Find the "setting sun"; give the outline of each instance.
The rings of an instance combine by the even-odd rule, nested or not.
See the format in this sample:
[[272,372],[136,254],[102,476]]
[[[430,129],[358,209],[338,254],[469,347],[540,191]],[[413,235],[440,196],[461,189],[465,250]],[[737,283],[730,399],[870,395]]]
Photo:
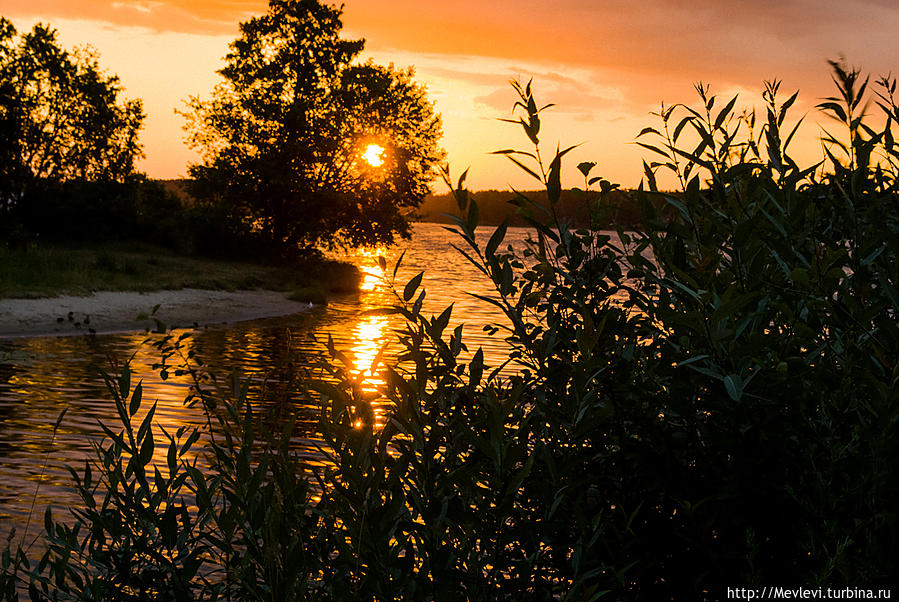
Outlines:
[[369,144],[367,147],[363,157],[371,166],[378,167],[382,165],[384,161],[381,155],[384,153],[384,148],[375,144]]

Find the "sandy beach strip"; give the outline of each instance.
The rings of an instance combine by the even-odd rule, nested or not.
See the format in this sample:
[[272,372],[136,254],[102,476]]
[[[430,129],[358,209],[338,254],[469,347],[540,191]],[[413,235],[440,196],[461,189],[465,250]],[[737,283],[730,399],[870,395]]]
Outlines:
[[[311,304],[289,300],[286,293],[262,290],[242,291],[225,291],[189,289],[142,292],[97,292],[89,296],[63,296],[35,299],[0,299],[0,338],[28,336],[58,336],[81,335],[91,332],[101,333],[138,331],[156,328],[155,317],[168,328],[203,326],[290,315],[307,311]],[[150,318],[138,320],[139,316],[149,316],[157,304],[159,309]]]

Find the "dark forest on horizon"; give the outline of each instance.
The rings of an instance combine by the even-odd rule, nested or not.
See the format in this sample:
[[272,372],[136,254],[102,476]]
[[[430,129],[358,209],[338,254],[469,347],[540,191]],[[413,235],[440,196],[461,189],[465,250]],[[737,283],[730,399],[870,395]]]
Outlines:
[[[558,216],[567,220],[574,227],[585,227],[591,225],[602,228],[613,228],[617,225],[629,228],[639,223],[641,218],[639,205],[632,191],[616,189],[611,191],[601,203],[599,191],[572,188],[563,190],[555,209]],[[516,200],[525,197],[548,209],[549,205],[546,190],[526,190],[520,191],[489,189],[470,192],[479,206],[480,224],[484,226],[497,226],[507,220],[510,227],[524,227],[528,225],[527,219],[520,211]],[[452,217],[460,213],[452,192],[439,193],[431,192],[425,196],[421,204],[414,212],[414,221],[447,224],[454,223]],[[190,180],[184,179],[155,180],[170,194],[177,198],[184,207],[191,207],[194,202],[188,191]]]

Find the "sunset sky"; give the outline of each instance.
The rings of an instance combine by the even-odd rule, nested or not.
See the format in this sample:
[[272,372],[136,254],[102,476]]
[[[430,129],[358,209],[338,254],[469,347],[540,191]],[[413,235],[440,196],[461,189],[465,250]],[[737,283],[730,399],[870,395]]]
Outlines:
[[[740,93],[741,101],[759,106],[762,81],[775,77],[783,80],[784,99],[798,88],[801,97],[793,111],[797,118],[808,112],[796,152],[802,160],[817,161],[822,152],[814,141],[827,119],[813,108],[832,88],[827,60],[841,56],[876,77],[899,69],[899,3],[894,0],[680,0],[553,0],[458,0],[451,2],[420,0],[347,0],[344,9],[344,36],[367,39],[363,57],[400,66],[413,65],[444,119],[444,145],[455,174],[470,166],[469,184],[473,189],[535,186],[502,157],[488,155],[489,151],[524,145],[521,131],[496,119],[508,116],[515,97],[507,82],[511,78],[533,79],[538,101],[557,104],[546,112],[543,140],[548,153],[558,144],[582,144],[572,155],[565,185],[577,185],[579,178],[574,165],[581,160],[597,160],[599,174],[629,187],[639,184],[643,151],[632,142],[642,127],[656,124],[650,114],[661,103],[694,102],[693,83],[705,81],[722,97]],[[190,94],[208,95],[228,45],[237,35],[237,22],[266,11],[266,1],[163,0],[4,0],[1,12],[22,32],[40,20],[55,26],[64,47],[89,44],[98,49],[102,66],[120,76],[128,97],[143,99],[147,117],[142,135],[146,156],[139,166],[153,178],[181,177],[196,155],[183,144],[182,118],[173,113]]]

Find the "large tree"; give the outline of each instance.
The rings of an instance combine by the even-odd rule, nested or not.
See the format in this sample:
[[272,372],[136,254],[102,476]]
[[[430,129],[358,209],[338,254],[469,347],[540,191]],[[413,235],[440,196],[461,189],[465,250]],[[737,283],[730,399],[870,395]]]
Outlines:
[[[219,71],[224,79],[207,102],[194,97],[188,101],[188,142],[204,151],[203,163],[191,166],[195,197],[223,203],[237,220],[282,253],[319,244],[354,246],[391,243],[396,234],[409,235],[408,215],[427,194],[435,166],[442,158],[440,121],[421,86],[413,81],[413,71],[355,61],[365,41],[341,39],[341,9],[313,0],[270,0],[267,14],[240,24],[241,36],[231,44],[224,68]],[[383,148],[381,165],[372,165],[362,157],[371,144]]]
[[73,181],[102,182],[121,182],[133,175],[135,162],[142,152],[137,136],[144,117],[140,100],[119,101],[121,86],[118,77],[106,75],[100,68],[94,54],[85,48],[69,52],[59,47],[56,31],[46,25],[36,24],[31,32],[19,36],[11,21],[0,17],[0,163],[0,221],[21,207],[35,187]]

